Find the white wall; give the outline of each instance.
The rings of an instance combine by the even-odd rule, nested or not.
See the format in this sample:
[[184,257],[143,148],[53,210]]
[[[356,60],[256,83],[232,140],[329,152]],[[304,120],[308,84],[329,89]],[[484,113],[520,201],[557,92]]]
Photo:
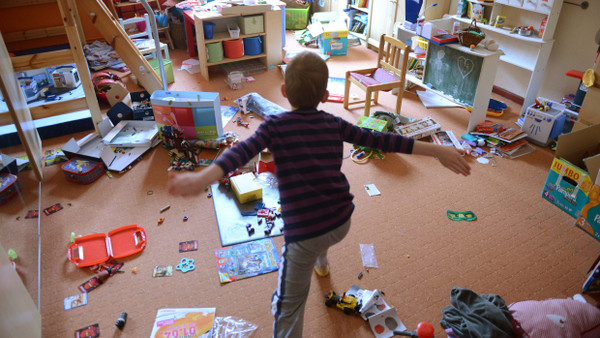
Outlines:
[[[592,67],[596,57],[598,48],[594,41],[595,34],[600,28],[600,0],[588,0],[589,6],[585,11],[579,7],[568,4],[563,4],[555,34],[555,40],[538,96],[558,100],[568,93],[574,94],[580,81],[564,74],[572,69],[583,71]],[[581,3],[581,0],[569,0],[574,3]]]
[[[600,0],[587,0],[589,4],[588,8],[584,10],[580,7],[563,3],[555,33],[555,41],[546,68],[538,96],[544,97],[555,100],[559,100],[565,95],[570,93],[575,94],[580,81],[565,75],[571,69],[583,71],[592,67],[596,57],[598,46],[594,41],[595,34],[600,28]],[[495,83],[499,87],[523,97],[526,91],[531,74],[517,67],[501,62],[496,76]],[[440,17],[445,13],[456,14],[457,0],[437,0],[438,5],[430,10],[426,16],[429,20]],[[398,0],[398,21],[403,22],[404,18],[404,0]],[[423,7],[430,4],[435,0],[426,0]],[[584,0],[568,0],[578,4]],[[445,12],[439,11],[446,8]]]

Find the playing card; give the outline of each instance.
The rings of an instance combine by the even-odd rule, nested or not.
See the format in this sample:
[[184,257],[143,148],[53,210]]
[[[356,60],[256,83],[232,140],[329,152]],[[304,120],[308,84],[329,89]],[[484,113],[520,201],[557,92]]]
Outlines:
[[98,279],[99,278],[95,276],[90,279],[78,287],[81,292],[88,293],[96,288],[102,284],[102,282]]
[[64,310],[68,310],[88,304],[87,303],[87,293],[82,293],[80,294],[68,297],[64,299]]
[[52,214],[63,209],[63,207],[60,203],[56,203],[56,204],[43,210],[43,211],[47,216]]
[[173,265],[165,265],[161,266],[155,266],[155,267],[153,271],[153,277],[169,277],[173,275]]
[[78,338],[96,338],[100,336],[99,324],[98,323],[79,329],[75,331],[75,337]]
[[194,251],[198,249],[198,244],[197,240],[192,240],[190,241],[180,242],[179,245],[179,252],[183,252]]
[[34,218],[38,218],[39,216],[39,210],[29,210],[26,216],[24,217],[27,219]]
[[369,196],[375,196],[380,195],[380,192],[374,184],[366,184],[368,185],[364,185],[364,187]]

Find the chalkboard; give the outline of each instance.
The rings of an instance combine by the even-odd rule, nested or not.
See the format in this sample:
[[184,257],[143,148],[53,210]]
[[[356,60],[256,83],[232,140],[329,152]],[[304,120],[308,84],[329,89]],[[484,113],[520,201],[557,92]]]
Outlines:
[[483,62],[483,57],[474,55],[446,46],[442,46],[429,43],[426,60],[425,70],[423,82],[428,85],[431,84],[432,88],[441,92],[459,102],[472,106],[474,101]]

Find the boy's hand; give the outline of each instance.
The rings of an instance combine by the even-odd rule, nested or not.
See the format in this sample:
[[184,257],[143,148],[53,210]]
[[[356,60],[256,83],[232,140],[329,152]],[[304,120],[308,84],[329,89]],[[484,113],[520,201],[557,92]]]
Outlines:
[[223,169],[217,165],[212,164],[198,172],[191,172],[181,173],[169,172],[168,174],[169,180],[167,185],[167,189],[170,194],[189,197],[190,196],[196,196],[203,192],[207,186],[215,182],[224,175]]
[[459,150],[453,147],[445,146],[440,146],[435,149],[435,157],[439,160],[442,165],[456,173],[466,176],[470,175],[470,166],[462,156],[464,154],[464,150]]

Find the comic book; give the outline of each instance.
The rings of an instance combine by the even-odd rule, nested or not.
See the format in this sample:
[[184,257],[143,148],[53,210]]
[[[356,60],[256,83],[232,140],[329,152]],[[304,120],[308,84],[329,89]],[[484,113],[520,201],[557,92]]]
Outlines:
[[209,338],[213,336],[213,327],[215,316],[216,308],[166,308],[158,310],[151,334],[150,338],[180,337],[193,338]]
[[281,260],[272,238],[263,239],[239,244],[215,250],[219,277],[221,283],[227,283],[242,279],[251,277],[278,270]]

